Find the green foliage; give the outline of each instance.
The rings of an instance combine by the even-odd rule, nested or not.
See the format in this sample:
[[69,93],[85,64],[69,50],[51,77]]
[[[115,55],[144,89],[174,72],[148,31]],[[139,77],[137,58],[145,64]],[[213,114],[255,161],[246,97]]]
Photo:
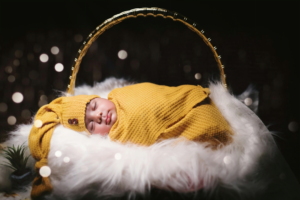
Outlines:
[[22,145],[18,145],[16,149],[14,145],[12,147],[8,147],[5,149],[3,149],[4,153],[4,156],[9,162],[1,165],[8,167],[16,171],[22,171],[26,169],[26,165],[29,157],[31,156],[29,155],[26,157],[25,158],[24,152],[27,147],[23,143]]

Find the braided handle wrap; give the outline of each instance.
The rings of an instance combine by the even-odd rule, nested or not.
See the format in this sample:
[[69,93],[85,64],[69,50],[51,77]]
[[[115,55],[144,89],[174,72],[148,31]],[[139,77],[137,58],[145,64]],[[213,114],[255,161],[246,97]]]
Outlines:
[[213,53],[215,59],[219,68],[221,76],[221,80],[225,88],[227,88],[226,80],[226,76],[224,73],[224,66],[221,62],[221,56],[216,53],[216,47],[213,47],[211,43],[211,39],[204,36],[204,30],[199,31],[196,27],[197,23],[178,13],[165,9],[154,7],[149,8],[138,8],[125,11],[114,16],[104,21],[101,25],[97,26],[95,30],[91,32],[82,45],[79,49],[71,69],[70,83],[68,86],[67,92],[73,95],[74,91],[76,78],[82,59],[93,42],[103,33],[108,29],[128,18],[135,18],[139,16],[147,17],[148,16],[152,16],[156,17],[159,16],[165,18],[169,18],[174,21],[178,21],[186,25],[190,29],[198,34],[203,40]]

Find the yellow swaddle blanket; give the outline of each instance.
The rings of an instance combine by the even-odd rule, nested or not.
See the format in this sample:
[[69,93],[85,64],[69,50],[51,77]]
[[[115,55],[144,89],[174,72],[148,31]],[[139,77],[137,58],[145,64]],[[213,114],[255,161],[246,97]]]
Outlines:
[[231,141],[231,136],[232,132],[227,122],[223,117],[212,101],[208,96],[210,92],[208,88],[203,88],[200,86],[188,85],[184,85],[176,87],[163,86],[150,83],[141,83],[111,90],[107,98],[114,103],[117,109],[118,118],[109,133],[109,137],[114,141],[119,141],[123,143],[130,142],[136,144],[149,146],[162,139],[166,139],[174,137],[184,137],[190,140],[206,142],[216,145],[221,143],[225,144]]

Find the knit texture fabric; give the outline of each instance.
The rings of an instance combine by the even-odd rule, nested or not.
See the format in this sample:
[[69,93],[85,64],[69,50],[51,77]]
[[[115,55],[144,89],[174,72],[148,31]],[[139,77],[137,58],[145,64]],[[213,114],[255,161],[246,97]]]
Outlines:
[[[47,165],[47,159],[50,148],[50,143],[53,131],[56,125],[60,123],[64,126],[79,132],[86,131],[88,134],[88,131],[85,126],[85,115],[86,105],[91,100],[100,96],[96,95],[80,95],[72,97],[61,97],[56,99],[49,104],[45,105],[39,109],[35,117],[35,121],[34,125],[31,130],[29,137],[29,146],[31,153],[32,157],[37,161],[35,165],[36,176],[33,182],[31,196],[33,199],[51,191],[52,187],[50,181],[48,177],[42,177],[39,172],[40,168]],[[76,123],[69,124],[69,120],[74,120],[72,119],[77,119]]]
[[149,146],[160,140],[176,137],[184,137],[190,140],[208,142],[214,145],[222,143],[225,144],[230,141],[232,132],[227,122],[223,117],[212,101],[208,96],[210,92],[208,88],[202,88],[201,86],[185,85],[174,87],[163,86],[150,83],[142,83],[115,89],[110,92],[107,99],[111,101],[116,105],[118,118],[109,133],[109,137],[114,141],[120,141],[121,143],[130,142],[141,145]]

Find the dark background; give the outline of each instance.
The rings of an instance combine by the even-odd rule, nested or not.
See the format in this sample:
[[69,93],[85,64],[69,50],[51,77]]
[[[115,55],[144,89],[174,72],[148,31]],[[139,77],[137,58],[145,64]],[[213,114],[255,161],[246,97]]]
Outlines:
[[[70,69],[76,54],[84,39],[99,25],[108,18],[123,11],[141,7],[159,7],[178,12],[197,22],[205,31],[205,35],[212,38],[212,44],[218,47],[217,51],[222,57],[221,61],[225,66],[229,88],[233,94],[237,95],[244,91],[249,84],[254,84],[259,92],[259,104],[258,115],[271,131],[276,132],[275,139],[279,148],[296,177],[300,181],[299,148],[299,61],[299,1],[232,1],[228,2],[212,1],[206,2],[192,1],[72,1],[60,0],[62,1],[0,1],[0,102],[3,106],[0,110],[1,141],[5,140],[7,133],[16,126],[7,124],[7,118],[14,115],[17,120],[16,124],[27,123],[40,106],[54,99],[58,93],[54,90],[65,90],[69,82]],[[201,84],[205,86],[210,78],[216,76],[217,67],[209,49],[197,35],[178,22],[168,19],[148,17],[133,19],[122,22],[100,36],[84,58],[77,79],[77,85],[84,83],[92,85],[94,81],[101,81],[110,76],[122,77],[136,81],[147,81],[168,85],[191,84]],[[19,104],[14,103],[11,98],[14,92],[21,92],[24,96],[24,100]],[[122,49],[128,51],[128,57],[124,60],[120,60],[117,56],[117,52]],[[63,72],[55,72],[54,67],[55,63],[61,63],[65,66]],[[39,57],[43,52],[49,55],[49,61],[45,63],[40,62]],[[50,51],[52,46],[57,46],[60,50],[59,55],[52,55]],[[194,78],[195,72],[203,75],[199,81]],[[16,79],[11,82],[7,81],[11,75]],[[9,65],[13,71],[7,70]]]

